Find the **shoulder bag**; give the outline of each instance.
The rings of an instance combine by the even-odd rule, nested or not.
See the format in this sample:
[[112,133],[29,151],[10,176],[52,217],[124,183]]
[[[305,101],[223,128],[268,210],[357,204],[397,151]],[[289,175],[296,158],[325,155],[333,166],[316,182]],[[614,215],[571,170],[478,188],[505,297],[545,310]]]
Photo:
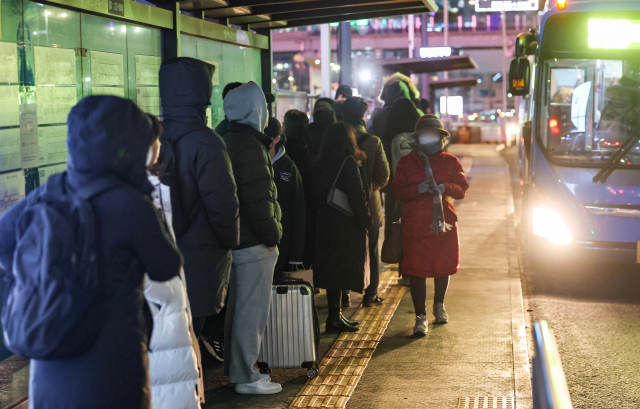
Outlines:
[[331,206],[348,216],[353,217],[354,214],[349,204],[347,195],[342,191],[336,187],[336,184],[346,163],[351,157],[349,155],[343,162],[341,166],[330,190],[327,199],[327,203]]

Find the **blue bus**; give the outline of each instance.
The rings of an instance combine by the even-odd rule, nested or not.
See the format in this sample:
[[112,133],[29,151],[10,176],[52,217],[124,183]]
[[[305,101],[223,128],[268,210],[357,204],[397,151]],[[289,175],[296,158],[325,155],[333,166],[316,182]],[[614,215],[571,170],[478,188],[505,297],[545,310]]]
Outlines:
[[522,224],[530,260],[535,263],[548,261],[640,263],[640,1],[597,1],[549,0],[539,29],[518,36],[516,40],[516,59],[512,61],[509,76],[509,89],[512,94],[524,96],[521,107],[522,134],[519,142],[523,199]]

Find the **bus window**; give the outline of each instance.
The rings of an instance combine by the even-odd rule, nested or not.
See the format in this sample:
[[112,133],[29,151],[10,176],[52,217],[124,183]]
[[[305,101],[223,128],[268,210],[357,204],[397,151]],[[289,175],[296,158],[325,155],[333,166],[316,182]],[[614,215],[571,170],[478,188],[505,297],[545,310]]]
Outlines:
[[[545,63],[545,81],[546,87],[540,119],[541,140],[548,153],[557,161],[567,165],[601,165],[631,137],[636,138],[640,135],[640,81],[636,80],[639,66],[623,60],[555,59]],[[640,165],[640,144],[633,147],[623,161],[626,165]]]

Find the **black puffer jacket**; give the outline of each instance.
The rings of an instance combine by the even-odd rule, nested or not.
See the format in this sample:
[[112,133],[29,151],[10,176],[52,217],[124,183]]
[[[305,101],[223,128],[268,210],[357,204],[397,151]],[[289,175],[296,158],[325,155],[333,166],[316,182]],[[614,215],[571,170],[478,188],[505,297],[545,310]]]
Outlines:
[[229,92],[224,101],[225,113],[230,122],[229,131],[223,138],[228,150],[238,191],[238,196],[240,203],[240,242],[239,249],[262,245],[269,247],[278,245],[282,236],[281,213],[277,200],[277,190],[274,181],[274,175],[267,149],[273,140],[256,128],[265,128],[267,121],[266,101],[261,88],[255,82],[250,82]]
[[173,223],[178,245],[185,258],[185,273],[189,298],[193,316],[202,317],[217,313],[222,308],[226,295],[231,266],[231,249],[239,245],[239,207],[235,184],[227,151],[221,138],[206,126],[206,109],[212,94],[212,66],[193,58],[177,58],[163,62],[160,72],[160,90],[164,119],[164,132],[161,138],[162,142],[161,163],[167,163],[173,154],[176,161],[175,178],[171,191]]

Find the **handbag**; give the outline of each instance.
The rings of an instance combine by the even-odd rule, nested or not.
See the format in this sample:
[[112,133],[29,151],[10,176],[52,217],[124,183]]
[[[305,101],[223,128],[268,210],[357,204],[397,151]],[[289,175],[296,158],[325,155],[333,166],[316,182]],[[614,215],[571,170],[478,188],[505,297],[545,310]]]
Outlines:
[[387,233],[384,240],[381,251],[381,261],[388,264],[396,264],[401,262],[403,257],[402,238],[402,232],[401,217],[397,217],[399,213],[399,201],[397,201],[394,211],[394,218],[396,221],[388,224]]
[[349,204],[347,195],[343,191],[339,189],[335,186],[346,162],[350,157],[349,155],[343,162],[341,166],[330,190],[327,199],[327,203],[331,206],[350,217],[354,217],[354,214]]
[[296,265],[292,271],[287,271],[283,272],[283,277],[291,279],[300,279],[312,285],[313,286],[313,269],[307,269],[303,267]]

